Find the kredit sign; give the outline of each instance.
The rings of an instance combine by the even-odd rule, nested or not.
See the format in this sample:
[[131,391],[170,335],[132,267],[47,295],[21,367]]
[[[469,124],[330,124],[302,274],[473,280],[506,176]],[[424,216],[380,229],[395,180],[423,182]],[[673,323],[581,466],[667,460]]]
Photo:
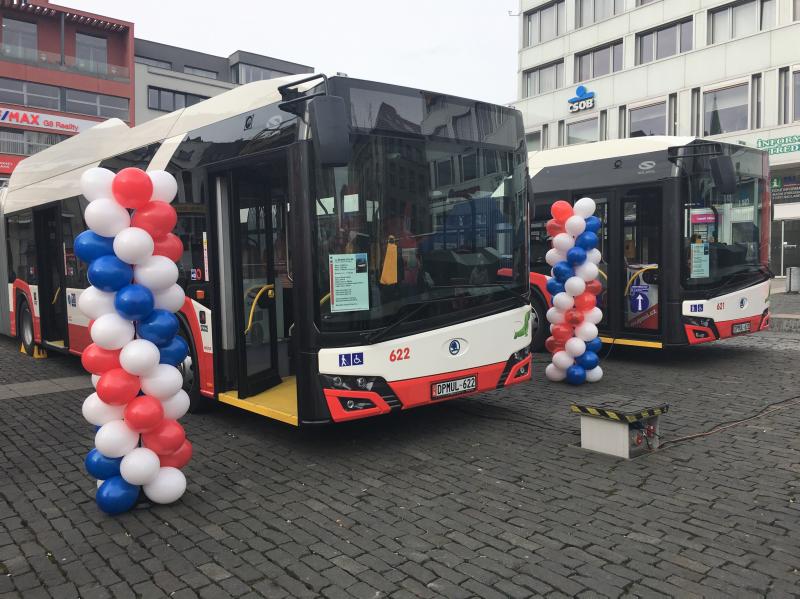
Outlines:
[[67,133],[78,133],[98,124],[98,122],[84,119],[73,118],[57,115],[41,113],[4,107],[0,105],[0,125],[4,124],[33,127]]

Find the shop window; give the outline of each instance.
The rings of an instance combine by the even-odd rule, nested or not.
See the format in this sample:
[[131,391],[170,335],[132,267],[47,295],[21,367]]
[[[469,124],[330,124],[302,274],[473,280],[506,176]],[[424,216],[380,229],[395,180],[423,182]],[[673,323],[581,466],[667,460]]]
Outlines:
[[564,64],[562,60],[558,62],[546,65],[524,72],[524,96],[528,97],[549,92],[564,86]]
[[568,146],[569,145],[593,142],[598,140],[598,122],[597,118],[593,118],[585,120],[571,123],[567,125],[566,141]]
[[693,46],[693,20],[689,18],[657,29],[637,34],[636,39],[636,64],[644,64],[656,59],[661,59],[691,50]]
[[549,41],[565,33],[566,29],[566,17],[565,4],[564,0],[560,0],[536,9],[525,14],[524,19],[524,37],[526,47]]
[[622,40],[576,55],[576,76],[575,81],[579,82],[608,74],[612,72],[616,72],[622,69]]
[[748,99],[748,84],[745,83],[723,89],[705,92],[703,96],[704,112],[704,135],[714,135],[748,129],[749,104]]
[[630,123],[629,125],[630,137],[637,137],[655,135],[666,135],[666,102],[658,102],[660,103],[642,107],[630,109],[629,114]]

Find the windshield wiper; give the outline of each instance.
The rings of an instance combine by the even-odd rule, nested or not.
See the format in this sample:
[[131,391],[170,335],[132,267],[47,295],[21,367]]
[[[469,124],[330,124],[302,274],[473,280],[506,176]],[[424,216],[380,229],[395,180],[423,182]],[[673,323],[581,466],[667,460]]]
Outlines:
[[406,321],[426,307],[433,304],[454,299],[453,295],[446,297],[433,299],[407,304],[407,307],[413,306],[414,307],[396,320],[388,325],[369,334],[364,339],[369,345],[377,341],[399,325]]

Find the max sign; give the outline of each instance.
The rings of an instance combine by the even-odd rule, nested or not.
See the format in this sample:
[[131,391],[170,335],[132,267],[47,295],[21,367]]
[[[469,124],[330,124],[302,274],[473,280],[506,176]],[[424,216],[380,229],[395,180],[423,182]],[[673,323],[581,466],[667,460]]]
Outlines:
[[56,115],[13,109],[0,106],[0,123],[6,123],[14,125],[22,125],[65,132],[77,133],[87,129],[92,126],[97,124],[97,121],[73,118]]
[[595,93],[587,91],[586,86],[578,86],[576,89],[576,95],[568,100],[569,106],[569,111],[574,113],[580,111],[594,108],[595,104]]

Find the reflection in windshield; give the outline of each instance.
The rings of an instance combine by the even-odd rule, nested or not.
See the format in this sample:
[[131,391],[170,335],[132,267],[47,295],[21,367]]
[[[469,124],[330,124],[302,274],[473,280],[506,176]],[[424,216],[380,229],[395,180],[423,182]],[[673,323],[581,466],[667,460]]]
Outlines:
[[[409,307],[440,298],[453,298],[453,302],[437,302],[436,311],[447,313],[484,302],[508,297],[508,288],[522,294],[526,288],[525,266],[526,230],[525,166],[522,154],[455,143],[370,135],[356,138],[351,166],[319,171],[316,198],[317,240],[316,256],[322,330],[372,329],[386,325],[408,312]],[[433,312],[421,310],[414,318],[423,318]]]

